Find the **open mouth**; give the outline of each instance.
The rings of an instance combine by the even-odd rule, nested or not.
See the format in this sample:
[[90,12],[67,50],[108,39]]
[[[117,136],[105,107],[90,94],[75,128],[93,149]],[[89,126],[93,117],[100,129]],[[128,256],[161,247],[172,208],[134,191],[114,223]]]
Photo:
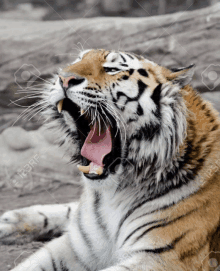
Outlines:
[[81,165],[78,165],[78,169],[83,172],[86,177],[90,179],[103,179],[107,177],[110,173],[114,174],[116,167],[120,163],[121,151],[121,144],[120,133],[115,120],[104,107],[100,108],[97,104],[97,109],[94,109],[95,115],[99,115],[100,117],[94,120],[88,112],[83,110],[69,98],[64,98],[66,99],[61,100],[57,105],[58,112],[67,111],[73,119],[77,127],[78,135],[80,139],[80,149]]

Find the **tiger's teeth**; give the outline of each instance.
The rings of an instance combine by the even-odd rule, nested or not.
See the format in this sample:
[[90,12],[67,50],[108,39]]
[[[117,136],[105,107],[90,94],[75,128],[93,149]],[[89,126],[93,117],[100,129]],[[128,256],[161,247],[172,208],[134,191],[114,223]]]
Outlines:
[[83,115],[85,111],[82,109],[81,110],[81,115]]
[[103,173],[103,168],[101,167],[99,167],[96,171],[97,174],[100,175]]
[[59,114],[62,110],[63,104],[63,100],[60,100],[58,104],[57,103],[57,107]]
[[77,167],[81,172],[89,174],[87,173],[94,173],[98,175],[102,175],[103,171],[103,168],[101,167],[97,168],[96,171],[94,171],[90,172],[90,164],[89,166],[85,166],[77,165]]
[[90,166],[85,166],[77,165],[77,167],[81,172],[85,173],[89,173],[90,169]]

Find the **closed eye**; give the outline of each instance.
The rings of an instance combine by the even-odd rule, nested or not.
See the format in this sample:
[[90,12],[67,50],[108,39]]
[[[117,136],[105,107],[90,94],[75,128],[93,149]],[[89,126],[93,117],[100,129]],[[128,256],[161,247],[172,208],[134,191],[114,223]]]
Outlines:
[[121,70],[115,67],[104,67],[105,72],[116,72]]

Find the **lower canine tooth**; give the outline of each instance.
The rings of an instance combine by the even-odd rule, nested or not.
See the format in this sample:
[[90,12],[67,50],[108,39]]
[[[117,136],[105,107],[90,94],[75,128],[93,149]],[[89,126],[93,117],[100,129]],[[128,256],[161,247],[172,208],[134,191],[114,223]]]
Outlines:
[[60,100],[57,106],[57,107],[59,114],[62,110],[63,104],[63,100]]
[[103,168],[101,167],[99,167],[96,171],[97,174],[100,175],[103,173]]
[[85,173],[89,173],[90,169],[90,166],[85,166],[77,165],[77,167],[81,172]]
[[82,108],[81,110],[81,115],[85,112]]

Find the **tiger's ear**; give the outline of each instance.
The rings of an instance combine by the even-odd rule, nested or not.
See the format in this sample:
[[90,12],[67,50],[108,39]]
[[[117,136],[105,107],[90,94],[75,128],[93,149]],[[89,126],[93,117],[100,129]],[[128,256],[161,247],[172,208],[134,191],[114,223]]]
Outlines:
[[177,84],[181,86],[179,87],[183,87],[190,83],[192,79],[194,72],[194,70],[195,64],[191,64],[190,66],[182,68],[176,69],[171,69],[171,72],[167,77],[168,80],[173,82],[173,84]]

